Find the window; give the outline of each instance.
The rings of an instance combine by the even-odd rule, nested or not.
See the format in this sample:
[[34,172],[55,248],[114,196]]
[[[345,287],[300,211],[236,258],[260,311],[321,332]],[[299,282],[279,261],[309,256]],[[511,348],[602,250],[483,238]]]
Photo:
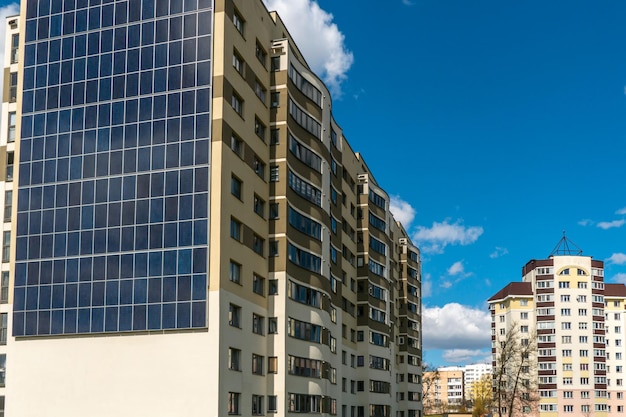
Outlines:
[[263,335],[264,333],[264,317],[261,316],[254,313],[253,312],[252,328],[252,332],[259,335]]
[[254,212],[258,215],[262,217],[264,217],[265,203],[265,201],[255,194],[254,197],[253,206]]
[[[6,354],[1,354],[0,357],[0,387],[4,387],[5,386],[6,366]],[[4,411],[0,408],[0,416],[4,416],[1,411]]]
[[279,181],[279,167],[277,166],[271,166],[270,169],[270,182],[275,182]]
[[271,129],[270,141],[270,145],[276,145],[280,143],[280,129],[276,128],[275,129]]
[[266,89],[261,83],[258,79],[255,79],[254,89],[255,93],[260,100],[264,103],[265,103],[266,94],[267,90]]
[[520,319],[524,320],[527,319],[528,319],[528,312],[523,312],[521,313],[520,314]]
[[240,413],[239,403],[240,401],[240,393],[230,392],[228,394],[228,414],[231,415],[239,415]]
[[262,256],[263,256],[264,252],[264,239],[259,236],[260,235],[254,234],[253,237],[253,241],[252,248],[254,252]]
[[264,179],[265,173],[266,164],[256,155],[254,157],[253,164],[253,168],[256,174],[262,179]]
[[230,224],[230,237],[238,241],[241,241],[241,234],[242,224],[237,220],[231,217]]
[[274,72],[276,71],[280,71],[280,56],[273,56],[275,57],[271,57],[270,64],[270,70]]
[[8,329],[8,313],[0,313],[0,345],[6,345],[7,341]]
[[268,401],[267,411],[271,413],[276,413],[277,411],[277,396],[275,395],[270,395],[266,398],[268,399],[267,403]]
[[295,264],[303,268],[317,273],[321,273],[321,258],[311,253],[297,247],[291,244],[288,244],[288,259]]
[[293,337],[298,339],[305,340],[317,343],[321,343],[321,338],[322,328],[321,326],[289,318],[287,321],[288,325],[288,332],[289,336]]
[[10,64],[14,64],[18,62],[19,40],[19,34],[13,34],[11,40],[11,47]]
[[243,115],[243,100],[237,93],[233,91],[231,98],[231,105],[235,112],[241,116]]
[[7,190],[6,192],[5,190],[4,211],[4,222],[9,222],[11,221],[12,211],[12,190]]
[[238,73],[243,76],[244,74],[244,61],[243,59],[238,52],[234,51],[233,54],[233,66]]
[[279,203],[270,203],[269,208],[269,218],[272,219],[278,219],[279,217]]
[[266,127],[258,118],[255,118],[255,133],[258,137],[264,141],[265,141],[265,137]]
[[241,139],[234,135],[232,135],[231,138],[231,150],[241,158],[243,157],[243,142]]
[[264,357],[256,354],[252,354],[252,373],[258,375],[263,375]]
[[255,55],[261,64],[265,67],[266,65],[267,57],[267,53],[257,40]]
[[245,21],[237,10],[234,10],[233,15],[233,23],[238,32],[243,35],[244,33],[244,29]]
[[241,369],[241,350],[234,348],[229,348],[229,363],[229,369],[231,370],[240,371]]
[[16,131],[16,112],[12,111],[14,112],[9,112],[8,117],[8,125],[7,142],[10,143],[15,141]]
[[240,284],[241,282],[241,265],[231,260],[230,263],[229,277],[230,281]]
[[9,231],[4,231],[3,233],[2,262],[9,262],[10,260],[10,246],[11,232]]
[[264,410],[263,403],[264,397],[260,395],[254,395],[253,393],[252,398],[252,415],[262,415],[264,414]]
[[321,130],[322,132],[321,124],[297,105],[293,100],[289,99],[288,105],[289,113],[294,120],[302,127],[317,138],[321,140]]
[[278,332],[278,318],[276,317],[271,317],[269,318],[268,319],[268,334],[277,334]]
[[289,134],[289,146],[290,152],[298,158],[301,162],[321,173],[322,159],[319,155],[315,153],[310,149],[298,141],[293,135]]
[[278,293],[278,280],[274,279],[270,279],[272,280],[269,280],[268,291],[268,295],[277,295]]
[[279,255],[279,242],[276,240],[270,240],[269,245],[269,256],[274,257]]
[[241,307],[237,306],[233,304],[229,304],[229,324],[230,326],[240,328],[241,326],[241,321],[240,323],[241,315]]
[[16,102],[17,96],[17,85],[18,79],[17,72],[12,72],[10,73],[9,86],[9,102],[13,103]]
[[278,373],[278,358],[276,357],[268,357],[268,373]]
[[[289,77],[299,90],[306,96],[311,100],[316,103],[318,107],[321,107],[322,95],[320,91],[315,87],[298,72],[293,65],[291,65],[288,72]],[[336,147],[336,134],[333,130],[331,134],[331,139]]]
[[260,295],[264,296],[264,288],[265,278],[263,278],[256,274],[253,274],[253,292]]
[[8,303],[9,293],[9,271],[2,271],[0,279],[0,304],[4,304]]
[[231,178],[231,194],[241,200],[242,198],[242,181],[233,175]]
[[290,188],[303,198],[321,207],[322,191],[316,187],[298,176],[289,169],[289,174],[288,179]]
[[6,181],[8,182],[13,181],[14,163],[14,152],[7,152],[6,167]]
[[278,92],[272,92],[271,94],[270,103],[270,107],[273,108],[278,108],[280,104],[280,93]]

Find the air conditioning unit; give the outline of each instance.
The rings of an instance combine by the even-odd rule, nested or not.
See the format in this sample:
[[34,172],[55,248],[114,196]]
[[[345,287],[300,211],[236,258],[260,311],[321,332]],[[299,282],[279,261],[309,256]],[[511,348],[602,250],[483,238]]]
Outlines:
[[399,243],[402,244],[406,244],[408,243],[408,239],[406,238],[399,238]]

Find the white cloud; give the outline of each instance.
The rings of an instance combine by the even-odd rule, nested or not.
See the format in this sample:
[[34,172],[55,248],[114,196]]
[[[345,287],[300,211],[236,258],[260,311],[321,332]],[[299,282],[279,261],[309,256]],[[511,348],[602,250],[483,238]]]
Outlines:
[[407,6],[411,6],[415,4],[412,0],[402,0],[402,3]]
[[622,208],[616,211],[616,214],[619,215],[626,215],[626,207],[625,207],[623,208]]
[[[0,7],[0,21],[5,25],[6,17],[19,14],[19,3],[11,3],[5,6]],[[6,32],[3,27],[3,30],[0,30],[0,63],[4,66],[4,49],[6,36]],[[3,89],[3,85],[0,83],[0,98],[2,95]]]
[[607,257],[607,262],[620,265],[626,264],[626,254],[620,253],[613,253],[608,259]]
[[346,48],[344,35],[333,21],[333,15],[320,8],[316,0],[264,0],[269,10],[274,10],[278,12],[308,63],[315,72],[320,74],[336,98],[341,95],[341,83],[347,78],[346,74],[354,61],[353,53]]
[[407,202],[403,200],[398,196],[391,196],[389,209],[393,215],[396,220],[401,222],[405,229],[409,228],[416,214],[416,210]]
[[444,249],[447,245],[467,245],[475,242],[481,236],[484,231],[482,227],[478,226],[467,227],[462,224],[460,219],[451,224],[448,220],[444,220],[442,223],[434,222],[431,228],[419,226],[413,237],[414,241],[421,245],[424,252],[438,253],[442,253]]
[[440,287],[445,288],[443,289],[448,289],[452,287],[452,282],[448,281],[443,281],[440,283]]
[[463,262],[461,261],[457,261],[448,268],[447,273],[452,276],[459,275],[463,275],[465,274]]
[[590,219],[583,219],[579,221],[578,220],[578,224],[584,227],[587,226],[592,225],[595,223]]
[[491,316],[488,310],[478,309],[456,303],[450,303],[440,307],[423,307],[423,343],[425,349],[442,349],[446,350],[453,349],[486,349],[490,347]]
[[615,275],[614,275],[611,280],[612,282],[626,284],[626,273],[619,273]]
[[619,228],[625,224],[626,220],[622,219],[620,220],[616,220],[609,222],[599,222],[596,226],[605,230],[612,228]]
[[494,251],[488,256],[493,259],[506,255],[507,253],[508,255],[508,249],[500,247],[496,247]]
[[484,361],[485,357],[489,357],[489,362],[491,359],[491,355],[487,350],[473,349],[475,350],[467,349],[451,349],[449,350],[445,350],[442,354],[442,358],[447,362],[453,364],[464,365],[470,363],[479,363]]

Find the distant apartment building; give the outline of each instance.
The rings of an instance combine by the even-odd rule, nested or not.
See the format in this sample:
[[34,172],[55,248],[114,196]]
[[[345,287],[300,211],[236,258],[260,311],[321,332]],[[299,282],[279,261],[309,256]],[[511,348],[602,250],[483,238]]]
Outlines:
[[314,414],[348,417],[422,417],[421,254],[390,210],[390,198],[359,153],[353,150],[332,114],[330,91],[307,63],[278,14],[267,10],[262,0],[22,0],[20,15],[7,19],[0,145],[0,204],[4,204],[3,246],[0,304],[0,414],[11,417],[44,416],[243,416]]
[[480,363],[478,364],[472,364],[464,366],[464,388],[465,392],[464,397],[466,401],[471,401],[474,397],[473,398],[474,387],[474,383],[481,380],[485,375],[491,375],[492,371],[492,364]]
[[469,364],[471,365],[459,366],[441,367],[434,371],[425,372],[423,377],[424,383],[424,401],[425,411],[429,414],[457,409],[462,406],[471,404],[474,383],[478,381],[485,375],[491,375],[492,364]]
[[[604,262],[569,251],[556,251],[547,259],[529,261],[522,269],[522,282],[511,282],[488,300],[492,316],[492,348],[494,369],[498,368],[504,344],[511,332],[515,332],[520,345],[531,344],[534,348],[527,365],[523,366],[521,381],[531,388],[525,395],[532,401],[515,403],[515,415],[536,415],[547,417],[569,415],[610,417],[624,415],[624,339],[626,288],[623,284],[605,284],[604,279]],[[509,411],[503,406],[502,414]]]

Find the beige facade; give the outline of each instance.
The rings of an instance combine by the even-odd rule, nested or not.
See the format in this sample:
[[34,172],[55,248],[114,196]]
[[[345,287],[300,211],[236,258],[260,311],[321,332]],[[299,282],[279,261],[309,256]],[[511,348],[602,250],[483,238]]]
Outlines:
[[[301,413],[347,416],[421,417],[421,263],[419,250],[390,212],[390,197],[374,178],[361,155],[353,151],[333,117],[329,90],[307,64],[277,13],[267,11],[261,0],[216,0],[213,7],[212,25],[212,74],[210,168],[210,199],[206,328],[62,336],[9,338],[7,416],[128,416],[141,415],[164,416],[289,415]],[[3,130],[5,113],[16,106],[3,101]],[[14,149],[0,140],[0,154]],[[22,27],[28,3],[22,3]],[[21,75],[22,68],[9,67]]]
[[463,382],[464,378],[464,370],[460,367],[447,367],[440,368],[436,371],[425,372],[423,378],[431,384],[428,394],[423,393],[429,397],[425,399],[425,414],[436,414],[457,411],[464,406],[464,395],[465,387]]
[[529,412],[542,416],[581,415],[612,416],[623,412],[623,407],[617,399],[623,398],[622,380],[624,347],[621,334],[624,321],[623,313],[626,288],[623,284],[604,284],[604,263],[585,256],[555,255],[545,260],[532,260],[523,267],[523,282],[510,284],[489,300],[492,317],[492,341],[495,367],[505,335],[513,328],[536,339],[536,358],[530,367],[528,376],[531,386],[536,387],[537,401]]

